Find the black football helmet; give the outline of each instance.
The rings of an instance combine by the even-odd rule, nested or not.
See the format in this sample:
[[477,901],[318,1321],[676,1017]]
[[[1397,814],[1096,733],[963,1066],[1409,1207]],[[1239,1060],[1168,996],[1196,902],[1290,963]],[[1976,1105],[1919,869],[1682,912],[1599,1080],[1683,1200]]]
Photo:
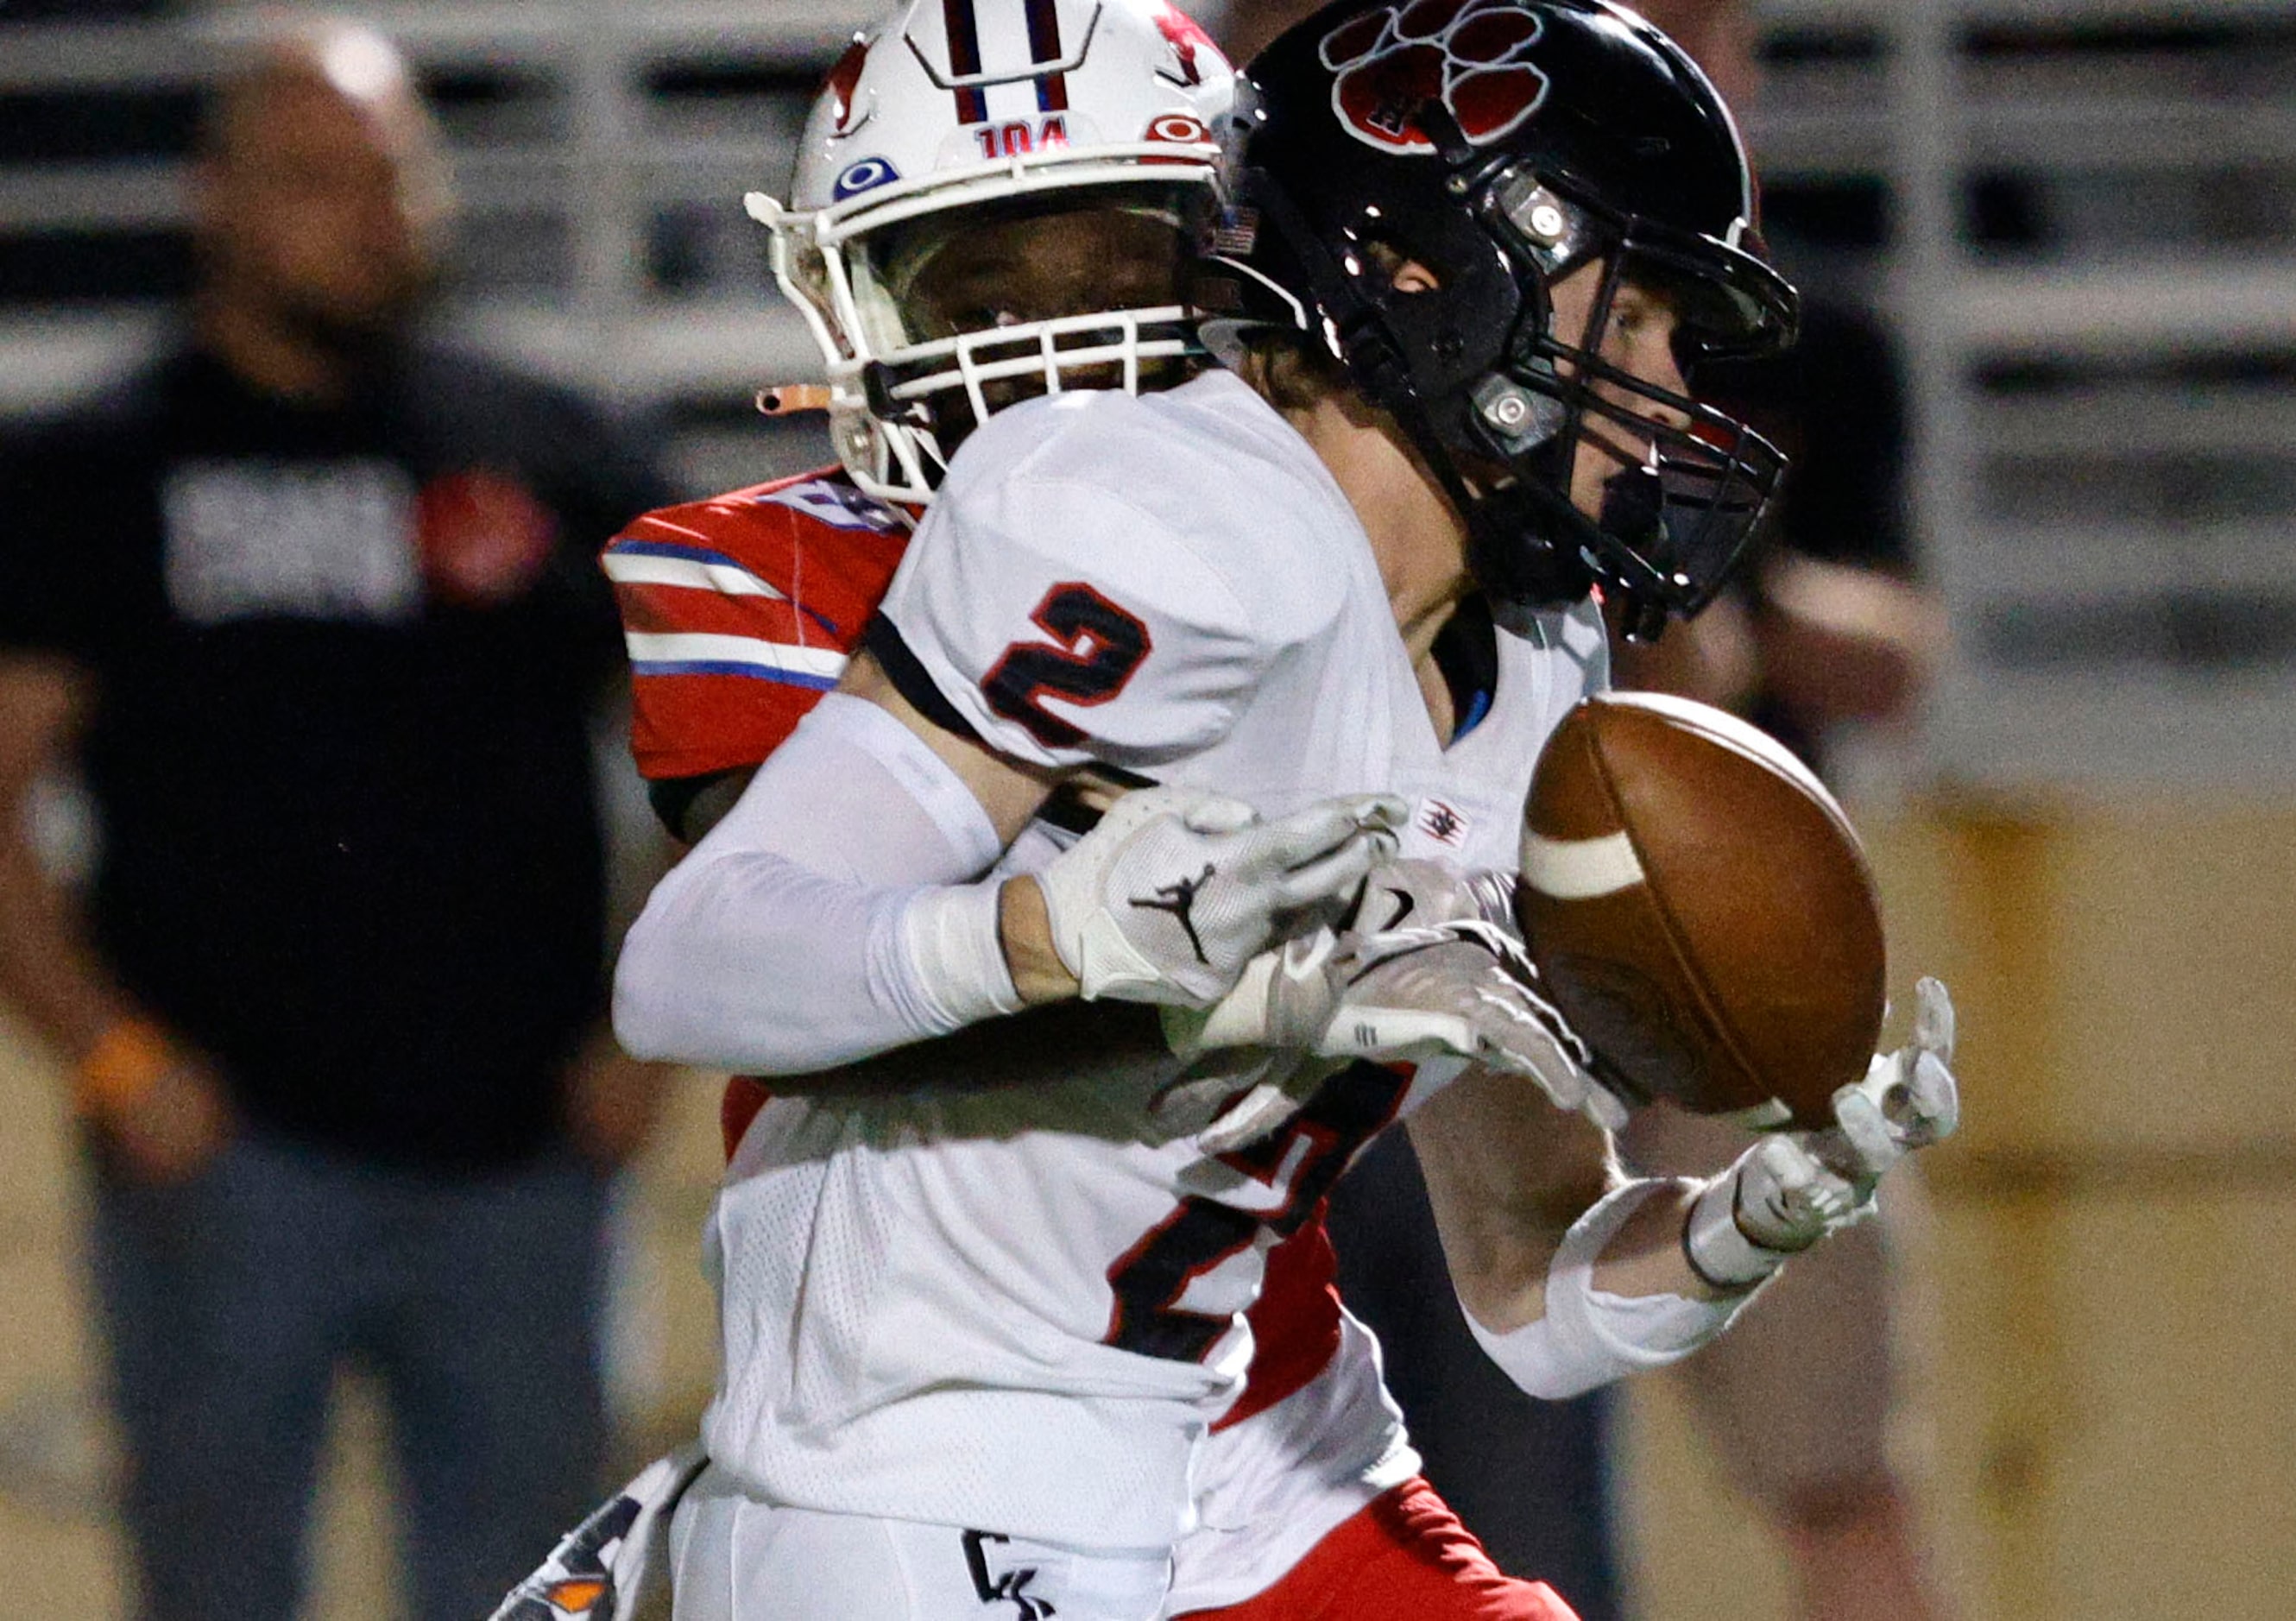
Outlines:
[[[1709,602],[1750,537],[1785,467],[1782,454],[1738,420],[1600,359],[1601,340],[1623,285],[1648,288],[1676,314],[1675,360],[1693,387],[1700,361],[1772,352],[1792,342],[1799,315],[1795,291],[1759,257],[1751,170],[1732,118],[1708,79],[1677,45],[1637,15],[1601,0],[1341,0],[1283,35],[1252,61],[1226,143],[1223,206],[1205,254],[1196,299],[1216,350],[1254,326],[1290,328],[1326,348],[1369,399],[1393,413],[1467,520],[1478,579],[1496,595],[1533,603],[1577,601],[1595,583],[1624,602],[1628,634],[1645,639]],[[1591,263],[1603,278],[1583,332],[1555,332],[1551,285]],[[1582,446],[1617,463],[1594,520],[1570,501],[1571,467]],[[1431,291],[1398,291],[1392,274],[1398,259],[1418,260],[1439,282]]]

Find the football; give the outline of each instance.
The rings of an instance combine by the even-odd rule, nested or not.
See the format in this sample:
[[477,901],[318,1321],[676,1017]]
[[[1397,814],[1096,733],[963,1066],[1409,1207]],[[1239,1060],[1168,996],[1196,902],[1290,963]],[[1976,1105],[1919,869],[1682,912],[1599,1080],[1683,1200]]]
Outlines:
[[1700,1113],[1733,1115],[1755,1129],[1831,1125],[1833,1092],[1865,1077],[1884,1014],[1885,946],[1878,899],[1859,839],[1833,795],[1780,742],[1727,713],[1685,699],[1637,692],[1590,698],[1570,714],[1540,753],[1525,812],[1516,912],[1547,995],[1596,1054],[1598,1073],[1641,1098],[1663,1097]]

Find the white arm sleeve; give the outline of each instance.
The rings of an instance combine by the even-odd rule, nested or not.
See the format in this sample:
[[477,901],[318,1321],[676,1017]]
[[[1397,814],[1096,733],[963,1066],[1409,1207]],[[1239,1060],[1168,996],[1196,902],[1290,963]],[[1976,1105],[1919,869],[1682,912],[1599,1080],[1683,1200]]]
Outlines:
[[1710,1302],[1669,1294],[1638,1297],[1616,1296],[1593,1287],[1595,1260],[1641,1204],[1660,1191],[1679,1186],[1669,1179],[1644,1179],[1618,1188],[1582,1215],[1566,1234],[1549,1269],[1543,1317],[1504,1334],[1487,1329],[1462,1302],[1469,1327],[1488,1356],[1529,1395],[1548,1400],[1569,1399],[1635,1372],[1677,1363],[1725,1330],[1759,1288]]
[[997,936],[996,880],[976,881],[1002,851],[988,816],[956,775],[901,723],[865,700],[830,693],[763,765],[734,809],[659,885],[627,938],[617,970],[613,1013],[618,1039],[635,1056],[765,1074],[801,1074],[840,1064],[1018,1007]]

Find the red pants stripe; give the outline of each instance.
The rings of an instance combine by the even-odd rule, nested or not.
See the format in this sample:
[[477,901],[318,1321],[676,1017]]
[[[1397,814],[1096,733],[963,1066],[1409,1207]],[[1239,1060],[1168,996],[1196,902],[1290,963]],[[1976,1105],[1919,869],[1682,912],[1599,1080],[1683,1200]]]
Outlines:
[[1191,1612],[1186,1621],[1578,1621],[1574,1611],[1546,1584],[1505,1576],[1428,1482],[1416,1477],[1382,1495],[1329,1533],[1275,1586],[1244,1602],[1217,1609]]

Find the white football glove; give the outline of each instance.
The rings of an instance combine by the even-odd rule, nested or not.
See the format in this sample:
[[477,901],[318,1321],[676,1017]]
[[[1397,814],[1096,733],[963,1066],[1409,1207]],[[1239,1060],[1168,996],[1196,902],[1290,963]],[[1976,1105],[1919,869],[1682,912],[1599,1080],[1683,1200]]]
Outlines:
[[1520,946],[1521,937],[1512,905],[1516,880],[1512,873],[1486,870],[1463,872],[1439,859],[1398,858],[1382,863],[1368,877],[1346,926],[1365,934],[1467,919],[1490,923]]
[[1818,1130],[1773,1134],[1753,1144],[1731,1169],[1708,1184],[1693,1204],[1685,1235],[1685,1250],[1695,1271],[1717,1287],[1745,1287],[1770,1274],[1789,1257],[1871,1214],[1879,1180],[1906,1155],[1950,1136],[1959,1120],[1958,1087],[1950,1068],[1956,1018],[1943,983],[1926,977],[1919,981],[1913,1043],[1874,1059],[1865,1080],[1841,1087],[1833,1099],[1836,1126]]
[[1431,861],[1398,861],[1382,864],[1367,879],[1352,929],[1316,931],[1253,962],[1229,996],[1203,1015],[1167,1015],[1167,1038],[1183,1053],[1230,1045],[1267,1046],[1342,1060],[1414,1061],[1447,1054],[1531,1080],[1561,1109],[1583,1111],[1608,1128],[1624,1123],[1625,1110],[1587,1073],[1584,1044],[1534,988],[1536,972],[1509,934],[1480,915],[1474,880]]
[[1876,1181],[1908,1153],[1951,1136],[1960,1122],[1957,1084],[1950,1068],[1956,1040],[1956,1016],[1948,991],[1939,980],[1926,977],[1917,981],[1913,1040],[1909,1045],[1874,1058],[1865,1081],[1837,1092],[1833,1107],[1839,1128],[1862,1173]]
[[1128,793],[1074,846],[1038,872],[1055,952],[1079,983],[1081,996],[1202,1007],[1227,993],[1247,963],[1323,907],[1334,913],[1373,866],[1390,854],[1408,807],[1390,795],[1332,798],[1267,823],[1243,802],[1191,788],[1160,787]]

